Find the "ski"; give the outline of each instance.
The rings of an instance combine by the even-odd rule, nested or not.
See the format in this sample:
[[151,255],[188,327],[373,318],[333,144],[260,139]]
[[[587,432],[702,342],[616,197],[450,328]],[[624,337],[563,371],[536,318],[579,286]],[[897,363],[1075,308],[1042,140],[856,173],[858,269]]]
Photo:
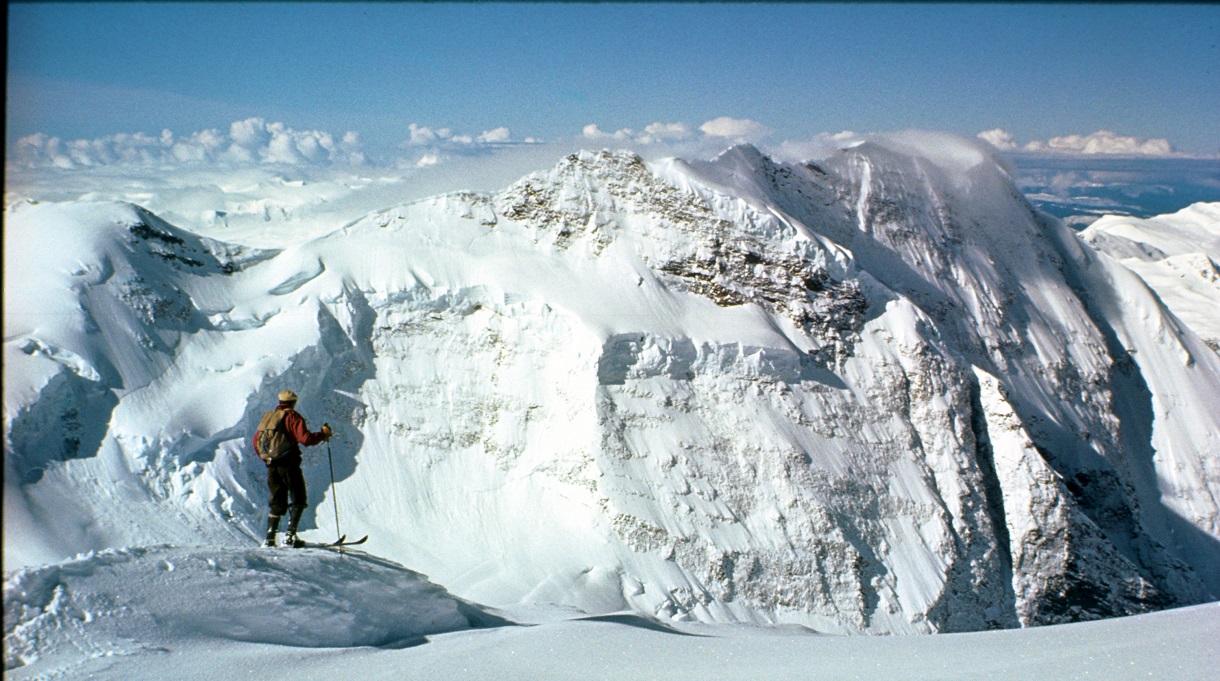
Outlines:
[[342,535],[336,540],[332,542],[325,542],[321,543],[311,542],[306,543],[302,548],[336,548],[347,545],[346,540],[346,535]]
[[357,540],[351,541],[343,541],[342,537],[339,542],[327,545],[327,547],[339,547],[352,546],[362,544],[368,540],[369,536],[367,535]]
[[328,543],[307,543],[305,547],[306,548],[342,549],[346,547],[358,545],[365,543],[369,538],[367,535],[357,540],[349,541],[346,540],[346,535],[343,535],[336,541]]
[[324,543],[306,542],[298,546],[293,546],[278,544],[272,548],[339,548],[364,544],[369,538],[368,534],[359,539],[351,541],[346,541],[346,535],[342,535],[336,540],[332,542]]

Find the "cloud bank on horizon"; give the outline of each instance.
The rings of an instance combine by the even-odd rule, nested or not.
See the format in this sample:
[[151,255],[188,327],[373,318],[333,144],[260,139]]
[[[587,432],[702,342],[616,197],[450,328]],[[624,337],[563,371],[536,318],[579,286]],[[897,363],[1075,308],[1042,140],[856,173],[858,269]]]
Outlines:
[[261,118],[251,118],[232,123],[227,132],[209,128],[180,137],[167,129],[157,136],[140,133],[120,133],[96,139],[63,140],[40,132],[19,139],[6,155],[6,163],[28,168],[51,167],[64,169],[116,165],[158,166],[202,163],[245,165],[256,163],[283,164],[336,164],[361,165],[367,161],[357,133],[349,131],[338,136],[319,130],[299,131],[279,122],[269,122]]
[[1001,151],[1045,152],[1065,154],[1151,156],[1158,157],[1185,156],[1175,150],[1172,144],[1166,139],[1149,139],[1120,135],[1104,129],[1088,135],[1075,134],[1053,137],[1046,141],[1032,141],[1022,145],[1015,142],[1013,133],[997,128],[979,133],[978,137],[986,141]]
[[[42,132],[22,137],[6,153],[6,166],[21,169],[57,168],[72,169],[112,166],[263,165],[428,167],[456,158],[488,155],[509,147],[548,144],[537,137],[516,138],[506,126],[471,134],[413,123],[408,126],[409,135],[387,154],[376,154],[365,150],[358,132],[333,133],[320,130],[298,130],[281,123],[254,117],[232,123],[227,131],[214,128],[179,136],[166,128],[160,135],[121,133],[94,139],[65,140]],[[773,143],[774,131],[758,121],[721,116],[694,127],[682,122],[654,122],[639,130],[627,128],[604,132],[595,122],[585,126],[579,135],[564,141],[564,145],[613,144],[643,147],[665,147],[689,153],[715,153],[732,144],[751,143],[792,159],[830,148],[847,146],[864,138],[852,132],[823,133],[810,140],[785,140]],[[978,137],[1001,151],[1073,155],[1116,155],[1158,157],[1184,156],[1167,139],[1147,139],[1101,130],[1088,135],[1072,134],[1018,144],[1011,132],[998,128],[978,133]]]

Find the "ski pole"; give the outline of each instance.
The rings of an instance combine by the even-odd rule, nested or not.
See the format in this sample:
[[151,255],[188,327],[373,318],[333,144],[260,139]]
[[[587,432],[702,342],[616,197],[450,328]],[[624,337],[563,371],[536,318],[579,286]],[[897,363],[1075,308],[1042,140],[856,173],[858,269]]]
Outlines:
[[332,497],[334,501],[335,514],[337,537],[341,539],[342,535],[340,528],[337,500],[337,492],[334,475],[333,464],[333,458],[329,438],[326,441],[327,445],[328,459],[332,484]]

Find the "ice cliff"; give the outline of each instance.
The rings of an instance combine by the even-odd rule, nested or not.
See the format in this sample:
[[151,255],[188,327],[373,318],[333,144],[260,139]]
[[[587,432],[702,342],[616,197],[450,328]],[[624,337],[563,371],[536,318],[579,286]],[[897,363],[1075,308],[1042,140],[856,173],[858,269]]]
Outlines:
[[1220,598],[1220,357],[1130,269],[1027,204],[1002,164],[974,143],[938,135],[882,137],[809,164],[781,164],[744,145],[707,162],[645,161],[629,153],[580,153],[494,194],[455,193],[385,209],[310,241],[264,251],[203,238],[132,205],[112,203],[16,204],[5,215],[5,566],[57,561],[80,551],[164,543],[253,543],[266,517],[262,465],[248,450],[248,435],[281,388],[294,389],[310,425],[333,424],[334,488],[325,449],[311,450],[305,464],[312,504],[304,526],[331,536],[335,499],[344,527],[372,534],[368,549],[422,572],[462,597],[494,605],[530,601],[712,621],[793,622],[834,632],[932,632],[1035,625],[1136,613]]

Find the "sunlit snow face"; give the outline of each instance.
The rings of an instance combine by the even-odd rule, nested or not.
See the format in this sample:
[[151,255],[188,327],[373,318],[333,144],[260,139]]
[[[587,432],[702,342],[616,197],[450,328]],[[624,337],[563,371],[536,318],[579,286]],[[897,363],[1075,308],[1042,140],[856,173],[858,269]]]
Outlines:
[[[1019,542],[1073,538],[1090,567],[1081,579],[1104,583],[1123,569],[1088,527],[1062,479],[1104,481],[1100,495],[1124,509],[1124,490],[1158,485],[1156,475],[1115,486],[1090,469],[1078,479],[1072,466],[1121,456],[1113,390],[1206,394],[1210,368],[1186,370],[1181,351],[1201,366],[1209,361],[1195,338],[1175,334],[1160,301],[1110,260],[1080,258],[1072,234],[1034,212],[981,144],[925,134],[872,139],[814,164],[777,164],[754,146],[737,146],[708,162],[647,162],[630,153],[575,153],[493,193],[456,192],[403,204],[415,178],[452,179],[444,165],[402,173],[368,168],[259,165],[227,170],[195,167],[136,177],[122,168],[27,173],[25,187],[67,195],[89,184],[180,212],[179,228],[159,224],[145,210],[119,203],[14,203],[10,223],[32,243],[59,250],[45,297],[66,306],[74,325],[59,332],[36,303],[5,356],[32,368],[16,401],[19,447],[39,452],[70,412],[97,425],[51,461],[24,459],[25,482],[46,493],[24,497],[33,553],[168,540],[242,541],[265,516],[265,481],[243,450],[256,419],[285,387],[301,392],[313,419],[347,424],[333,454],[303,464],[310,487],[377,537],[379,549],[489,603],[544,599],[598,611],[634,608],[658,616],[737,621],[777,612],[834,631],[914,631],[1053,621],[1062,614],[1049,585],[1067,548],[1038,551],[1009,589],[996,513]],[[103,483],[88,500],[91,508],[46,521],[42,504],[83,473],[132,488],[150,503],[134,506]],[[1148,432],[1193,452],[1195,434],[1180,423],[1211,423],[1205,406],[1176,409]],[[49,377],[70,374],[122,399],[97,416],[81,408],[95,393],[39,390]],[[1182,516],[1211,512],[1195,478],[1180,475]],[[1113,382],[1114,354],[1128,349],[1130,366],[1150,367],[1143,386]],[[1080,297],[1093,287],[1125,297],[1122,309],[1090,308]],[[1140,593],[1100,603],[1098,612],[1128,612],[1144,603]],[[997,431],[988,474],[979,462],[983,428]],[[71,220],[52,247],[44,214]],[[121,517],[100,539],[83,518]],[[329,529],[327,512],[306,517],[307,532]],[[276,246],[264,251],[200,239],[199,232],[225,241]],[[68,233],[98,246],[91,254],[61,238]],[[1122,327],[1122,343],[1112,343],[1097,324]],[[1041,451],[1069,452],[1049,464]],[[1027,547],[1008,547],[1016,565]]]

